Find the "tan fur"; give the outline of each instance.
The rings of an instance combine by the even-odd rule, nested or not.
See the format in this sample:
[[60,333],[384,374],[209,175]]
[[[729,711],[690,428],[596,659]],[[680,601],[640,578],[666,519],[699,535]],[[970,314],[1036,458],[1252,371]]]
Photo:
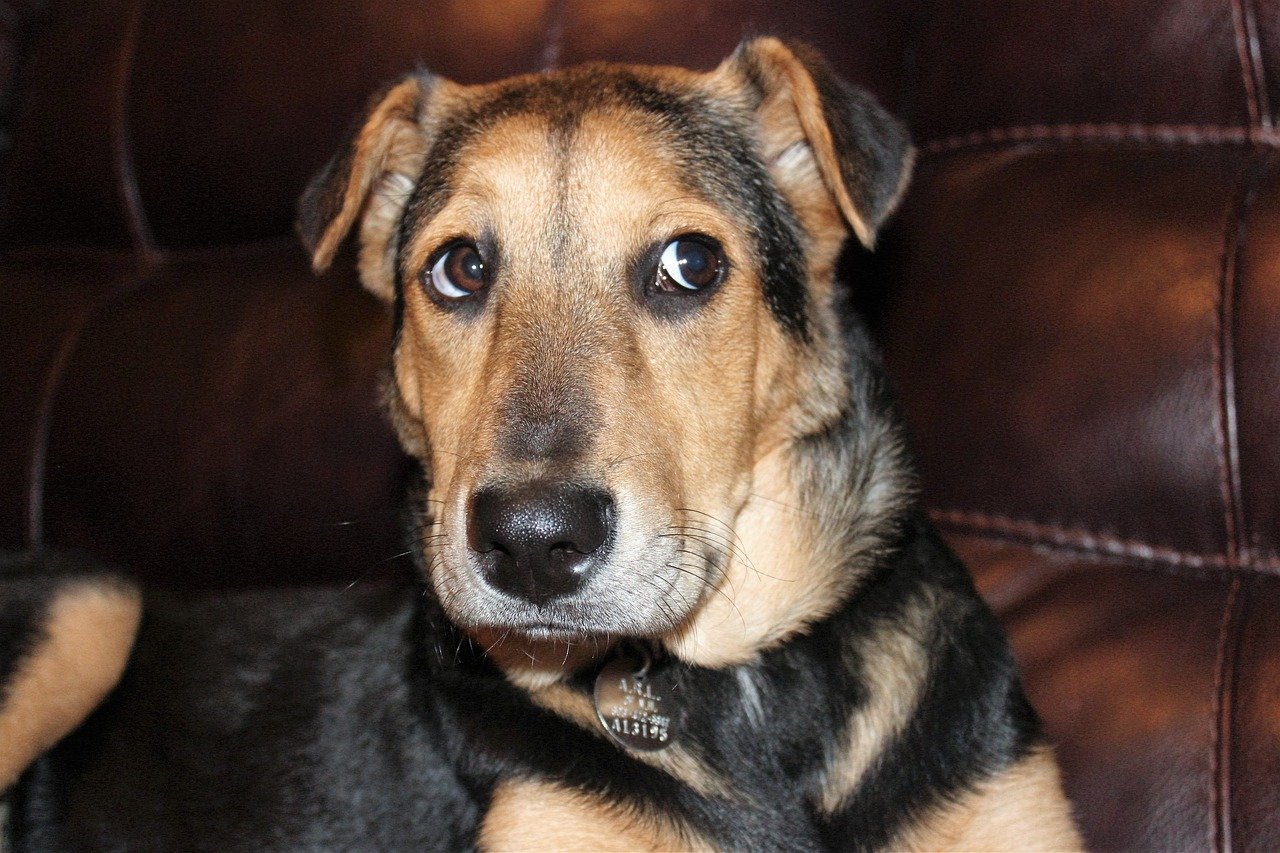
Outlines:
[[893,846],[898,849],[928,851],[1083,851],[1083,841],[1074,825],[1069,806],[1061,787],[1058,769],[1050,751],[1044,748],[1034,752],[959,800],[934,811],[903,832]]
[[44,640],[23,660],[4,693],[0,705],[0,791],[10,785],[30,762],[81,723],[115,685],[124,670],[140,619],[140,598],[134,589],[79,582],[61,590],[51,605],[44,627]]
[[[831,613],[861,577],[846,562],[851,553],[876,554],[877,543],[872,535],[848,544],[859,547],[837,548],[828,526],[844,524],[873,531],[913,492],[902,449],[894,438],[882,443],[889,455],[871,461],[894,496],[887,501],[876,495],[851,495],[851,501],[866,501],[863,507],[808,506],[797,490],[788,449],[795,436],[823,426],[835,413],[848,365],[822,360],[831,348],[817,347],[815,352],[773,351],[791,362],[792,372],[776,366],[773,393],[777,415],[761,419],[746,501],[731,524],[712,525],[732,545],[725,572],[695,617],[666,639],[667,646],[681,658],[707,667],[743,663]],[[867,242],[872,236],[844,189],[815,88],[803,67],[780,41],[768,38],[753,40],[750,48],[777,79],[757,111],[761,156],[808,235],[808,276],[815,301],[829,301],[835,261],[846,236],[846,222]],[[708,85],[728,98],[744,81],[737,54],[706,78]],[[825,312],[817,312],[815,335],[834,338],[838,330],[822,325]],[[902,176],[900,192],[909,176],[909,167]]]
[[[832,261],[853,225],[849,215],[852,205],[844,188],[833,150],[820,157],[819,150],[831,147],[831,136],[821,119],[820,103],[809,104],[810,126],[802,122],[800,95],[817,96],[803,68],[782,43],[772,37],[753,41],[751,50],[765,59],[762,70],[771,74],[773,86],[757,109],[757,129],[762,159],[813,241],[817,261],[823,266]],[[740,54],[734,54],[709,76],[709,85],[729,98],[746,84]],[[810,127],[821,123],[821,137],[810,137]],[[804,92],[797,92],[793,78],[806,81]],[[811,276],[811,283],[822,284],[831,277]],[[868,227],[855,210],[856,220],[864,230]]]
[[532,693],[541,691],[561,681],[566,673],[580,671],[598,660],[610,650],[608,644],[592,640],[576,642],[552,641],[533,641],[513,636],[510,631],[479,627],[471,632],[472,639],[483,648],[486,656],[503,670],[510,682]]
[[497,786],[479,833],[479,849],[487,851],[612,851],[655,851],[712,850],[708,843],[672,826],[665,820],[581,792],[544,782],[528,780],[507,780]]
[[870,692],[868,700],[854,711],[839,739],[836,752],[830,756],[818,806],[828,815],[838,811],[855,790],[872,763],[908,723],[925,688],[929,665],[926,645],[939,603],[929,595],[905,606],[902,618],[886,622],[877,628],[864,647],[861,675]]
[[[679,630],[663,638],[668,649],[686,661],[712,667],[745,663],[833,612],[879,556],[887,522],[913,494],[914,487],[901,443],[895,435],[884,434],[885,423],[868,423],[858,439],[866,443],[865,464],[875,475],[864,477],[858,487],[841,491],[838,501],[813,505],[798,486],[795,462],[784,437],[752,467],[748,497],[732,528],[716,526],[717,535],[732,545],[726,569],[698,612]],[[838,386],[847,367],[820,363],[807,367],[806,383],[793,404],[794,412],[783,422],[799,433],[814,428],[830,417],[828,395]]]
[[705,666],[717,667],[743,663],[831,612],[846,584],[841,583],[841,572],[825,570],[824,562],[814,551],[813,521],[799,506],[800,500],[785,476],[785,461],[778,450],[755,467],[752,494],[731,532],[726,527],[720,535],[730,540],[730,561],[714,595],[709,596],[692,620],[667,639],[667,646],[682,659]]
[[377,265],[378,275],[364,279],[365,286],[387,299],[391,297],[384,261],[388,238],[418,171],[424,154],[421,129],[413,120],[423,94],[420,80],[411,77],[393,87],[373,109],[355,140],[351,163],[352,172],[347,179],[340,212],[327,226],[312,252],[313,267],[318,271],[326,270],[341,243],[360,215],[364,213],[361,230],[361,269]]

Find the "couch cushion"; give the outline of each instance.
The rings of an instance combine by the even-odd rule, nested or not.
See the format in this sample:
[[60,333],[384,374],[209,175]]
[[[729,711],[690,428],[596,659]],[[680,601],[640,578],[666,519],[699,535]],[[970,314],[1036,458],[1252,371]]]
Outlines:
[[1276,820],[1280,774],[1280,643],[1273,616],[1280,606],[1280,578],[1121,560],[1087,549],[1064,549],[1051,541],[953,533],[950,538],[1008,631],[1031,702],[1043,718],[1063,770],[1065,786],[1084,831],[1088,850],[1230,850],[1232,841],[1251,850],[1280,847],[1280,824]]
[[0,547],[12,548],[38,546],[43,532],[43,490],[48,459],[46,454],[50,409],[83,327],[101,305],[132,282],[135,271],[128,259],[94,253],[49,254],[9,253],[0,263],[0,317],[4,317],[4,332],[0,336],[0,364],[4,378],[0,403],[0,527]]
[[883,322],[889,368],[897,380],[923,470],[927,502],[949,521],[972,530],[1040,533],[1122,554],[1208,567],[1243,565],[1279,572],[1275,499],[1280,460],[1275,399],[1280,292],[1274,249],[1277,232],[1274,162],[1265,154],[1234,146],[1171,148],[1025,146],[927,157],[898,222],[886,241],[885,272],[892,280]]
[[278,583],[352,582],[404,567],[398,521],[404,460],[378,407],[377,375],[385,360],[390,337],[388,312],[355,283],[350,257],[335,266],[341,271],[319,280],[311,274],[301,249],[289,242],[231,252],[182,255],[97,310],[81,330],[50,408],[43,510],[45,539],[60,547],[84,548],[103,558],[135,566],[154,583],[188,586],[239,586]]
[[709,67],[727,55],[745,34],[764,32],[806,37],[828,50],[836,67],[885,96],[893,93],[906,36],[904,4],[875,0],[859,15],[810,0],[799,9],[757,0],[635,3],[537,0],[319,1],[300,6],[283,0],[194,3],[183,0],[61,0],[33,44],[8,175],[11,191],[0,213],[7,244],[64,243],[151,249],[208,246],[289,234],[297,199],[308,178],[326,162],[371,94],[388,82],[422,67],[467,84],[589,60],[664,62]]

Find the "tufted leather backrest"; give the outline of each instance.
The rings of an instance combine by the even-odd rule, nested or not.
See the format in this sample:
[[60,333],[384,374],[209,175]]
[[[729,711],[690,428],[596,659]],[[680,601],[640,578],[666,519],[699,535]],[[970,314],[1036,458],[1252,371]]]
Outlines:
[[1280,55],[1280,30],[1274,5],[1264,0],[1136,0],[1082,4],[1021,2],[1014,0],[979,2],[944,0],[923,14],[914,46],[918,65],[911,87],[917,136],[932,148],[956,147],[980,140],[1123,138],[1242,140],[1252,131],[1269,136],[1275,115]]
[[419,64],[466,83],[596,58],[711,67],[746,33],[773,33],[807,39],[909,121],[921,150],[914,183],[874,257],[852,248],[844,268],[885,349],[920,459],[926,503],[1009,628],[1031,697],[1054,737],[1091,846],[1112,849],[1280,848],[1280,631],[1280,163],[1280,0],[1097,0],[1081,3],[974,0],[361,0],[186,2],[175,0],[33,0],[0,4],[1,120],[11,133],[0,203],[0,314],[7,326],[0,338],[0,546],[71,545],[136,566],[155,583],[210,586],[358,580],[405,567],[396,518],[404,461],[377,409],[377,373],[385,361],[390,326],[382,306],[359,290],[349,257],[317,281],[290,232],[294,200],[374,88]]
[[958,527],[993,530],[1118,554],[1154,556],[1180,565],[1278,570],[1280,445],[1274,393],[1280,374],[1277,298],[1277,108],[1280,104],[1280,4],[1184,2],[1029,4],[1010,2],[936,4],[917,29],[915,71],[908,85],[914,129],[923,151],[918,176],[893,240],[894,305],[886,337],[923,455],[930,498],[941,518]]
[[711,67],[730,52],[745,32],[786,32],[822,47],[841,70],[887,94],[897,71],[905,20],[888,0],[869,2],[861,15],[848,14],[838,5],[813,1],[783,5],[754,0],[687,3],[608,0],[430,0],[426,2],[327,0],[304,5],[279,0],[191,3],[184,0],[65,0],[36,43],[24,74],[24,103],[8,174],[11,191],[2,219],[8,243],[78,243],[147,249],[214,245],[288,234],[300,186],[332,154],[350,120],[381,85],[421,66],[466,84],[594,59]]

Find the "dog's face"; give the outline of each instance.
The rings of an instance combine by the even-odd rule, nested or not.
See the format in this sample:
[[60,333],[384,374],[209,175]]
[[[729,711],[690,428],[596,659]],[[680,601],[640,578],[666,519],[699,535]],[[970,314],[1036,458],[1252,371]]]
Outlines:
[[361,275],[368,288],[393,303],[397,323],[390,407],[403,443],[431,472],[420,535],[433,585],[450,617],[463,627],[548,639],[593,635],[660,636],[677,630],[701,608],[720,582],[736,545],[733,523],[757,483],[760,463],[796,436],[815,406],[839,406],[830,382],[836,344],[829,296],[834,258],[849,228],[867,243],[896,200],[910,163],[905,134],[865,96],[837,80],[813,54],[767,39],[748,43],[713,73],[600,65],[469,88],[425,76],[406,79],[377,101],[349,146],[317,178],[303,201],[300,227],[322,269],[351,225],[361,220]]

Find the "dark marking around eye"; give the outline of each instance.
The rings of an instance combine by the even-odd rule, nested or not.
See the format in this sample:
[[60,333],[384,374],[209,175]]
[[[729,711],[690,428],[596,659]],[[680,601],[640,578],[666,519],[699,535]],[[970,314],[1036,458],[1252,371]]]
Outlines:
[[397,292],[410,271],[403,270],[400,254],[408,239],[448,203],[459,162],[469,142],[496,122],[519,114],[538,113],[564,125],[589,111],[606,107],[627,107],[655,116],[665,148],[676,157],[684,182],[707,201],[725,206],[736,216],[755,242],[764,301],[781,326],[802,341],[808,341],[808,298],[799,225],[756,154],[747,119],[739,108],[693,91],[664,86],[625,70],[598,65],[587,66],[514,84],[442,121],[431,143],[422,175],[405,209],[397,240]]

